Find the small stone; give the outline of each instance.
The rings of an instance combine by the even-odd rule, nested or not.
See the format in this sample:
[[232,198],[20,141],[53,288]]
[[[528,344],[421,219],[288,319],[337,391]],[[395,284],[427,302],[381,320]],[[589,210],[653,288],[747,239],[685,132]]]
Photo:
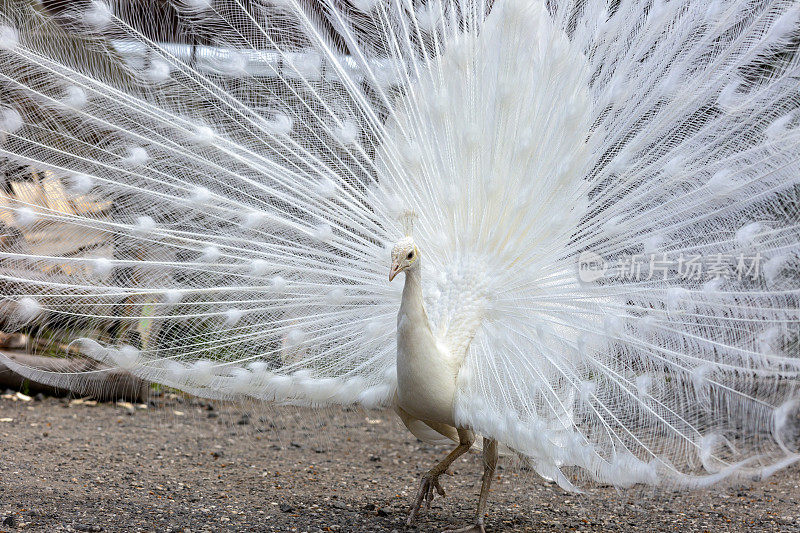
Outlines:
[[250,419],[249,415],[245,414],[242,415],[242,416],[237,422],[238,425],[246,425],[250,424]]
[[293,447],[298,448],[298,449],[302,448],[302,445],[298,443],[294,442],[290,442],[290,446]]
[[19,523],[15,516],[11,515],[7,515],[9,516],[4,517],[2,523],[3,526],[14,528],[18,527]]
[[345,509],[347,508],[346,504],[340,501],[335,501],[332,503],[332,507],[338,509]]
[[39,402],[44,401],[45,397],[42,393],[38,393],[34,396],[33,400]]
[[32,397],[31,397],[20,392],[16,392],[18,393],[15,393],[15,398],[20,401],[27,402],[33,401]]
[[380,507],[377,512],[378,516],[384,517],[388,516],[392,514],[392,509],[389,507]]
[[213,412],[208,412],[207,417],[210,418],[218,418],[218,413],[211,411]]
[[367,504],[361,509],[365,512],[371,512],[375,511],[376,507],[374,504],[370,503]]
[[380,456],[372,455],[368,459],[372,462],[379,462],[381,461],[381,457]]
[[294,507],[289,504],[285,502],[281,502],[279,505],[279,509],[283,512],[288,513],[290,513],[294,511]]

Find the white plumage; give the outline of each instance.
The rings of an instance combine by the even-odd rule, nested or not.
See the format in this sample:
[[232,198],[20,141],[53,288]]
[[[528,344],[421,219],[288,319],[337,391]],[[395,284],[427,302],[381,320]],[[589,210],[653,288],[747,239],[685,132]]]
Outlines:
[[[51,16],[29,7],[7,8],[0,30],[0,155],[63,182],[74,208],[68,211],[29,199],[7,198],[0,207],[26,237],[0,244],[0,274],[6,327],[51,328],[79,345],[87,356],[191,393],[218,398],[247,396],[280,403],[394,405],[409,430],[425,438],[447,437],[468,448],[479,434],[490,466],[499,445],[526,458],[538,473],[573,491],[591,480],[623,486],[641,483],[697,488],[726,478],[767,474],[798,459],[794,436],[797,402],[800,263],[800,109],[799,9],[790,1],[711,1],[363,0],[338,3],[176,1],[172,7],[184,33],[162,43],[147,21],[113,3],[96,0]],[[36,245],[35,231],[110,245],[89,257],[59,253]],[[33,379],[78,385],[82,376],[15,367]],[[405,274],[405,289],[386,280],[390,259]],[[58,46],[64,30],[85,36],[80,47]],[[423,485],[423,500],[440,490],[434,469]],[[414,211],[413,233],[403,230],[400,218]]]

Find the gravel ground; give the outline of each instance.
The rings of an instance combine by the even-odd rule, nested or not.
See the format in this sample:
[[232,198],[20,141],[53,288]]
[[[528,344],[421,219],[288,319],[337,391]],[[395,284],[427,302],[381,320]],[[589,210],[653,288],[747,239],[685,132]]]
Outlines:
[[[0,531],[216,532],[221,531],[404,531],[403,522],[420,474],[448,452],[448,448],[425,445],[410,436],[389,411],[313,410],[209,404],[172,396],[161,398],[148,408],[47,398],[28,401],[6,393],[0,402]],[[586,494],[569,494],[531,474],[508,466],[501,468],[491,496],[488,531],[800,531],[800,492],[797,467],[749,487],[723,487],[711,492],[618,491],[603,487]],[[480,456],[472,452],[454,464],[453,475],[442,479],[449,496],[438,500],[413,529],[420,531],[436,531],[470,524],[479,486]]]

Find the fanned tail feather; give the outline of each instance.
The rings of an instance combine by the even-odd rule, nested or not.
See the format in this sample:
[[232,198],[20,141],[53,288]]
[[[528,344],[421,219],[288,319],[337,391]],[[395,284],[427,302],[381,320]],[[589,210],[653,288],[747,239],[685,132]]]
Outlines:
[[[5,8],[0,34],[0,156],[36,171],[38,182],[0,196],[5,233],[0,248],[3,329],[22,328],[51,348],[75,342],[89,358],[200,396],[228,399],[244,396],[291,404],[390,404],[395,391],[395,323],[400,287],[386,283],[390,244],[402,234],[397,215],[411,209],[418,215],[413,231],[423,258],[426,308],[435,331],[466,357],[458,377],[456,420],[526,456],[538,472],[568,489],[579,489],[586,478],[622,486],[644,483],[699,487],[740,475],[768,474],[798,459],[796,437],[800,284],[800,95],[799,12],[794,2],[647,1],[598,2],[357,0],[343,3],[178,1],[166,8],[183,29],[169,41],[133,10],[96,0],[48,14],[25,3]],[[55,374],[16,365],[10,368],[59,386],[82,383],[80,373]]]

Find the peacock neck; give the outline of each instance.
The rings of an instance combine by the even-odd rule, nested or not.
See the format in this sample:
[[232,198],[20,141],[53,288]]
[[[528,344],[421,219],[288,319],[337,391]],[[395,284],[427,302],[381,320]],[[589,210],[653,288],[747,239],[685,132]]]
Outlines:
[[427,325],[427,316],[425,312],[424,305],[421,278],[421,269],[418,260],[414,265],[405,271],[405,283],[403,291],[399,317],[404,315],[411,319],[424,319],[424,324]]

